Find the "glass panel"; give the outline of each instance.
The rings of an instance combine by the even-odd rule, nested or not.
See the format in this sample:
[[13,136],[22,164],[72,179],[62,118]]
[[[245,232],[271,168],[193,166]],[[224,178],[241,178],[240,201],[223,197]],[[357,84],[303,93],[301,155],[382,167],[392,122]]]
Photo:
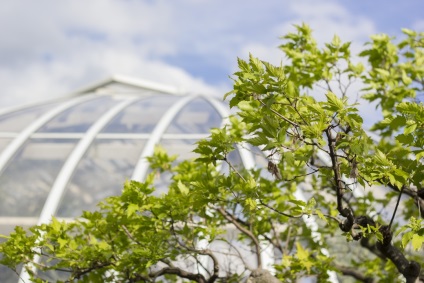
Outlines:
[[98,98],[82,103],[72,107],[61,113],[47,123],[36,132],[46,133],[47,132],[71,133],[78,132],[86,132],[89,127],[103,114],[112,106],[117,103],[112,97],[103,96]]
[[54,107],[57,104],[48,103],[50,104],[45,104],[31,107],[9,113],[0,116],[0,131],[5,132],[19,132],[47,111]]
[[[32,226],[37,225],[38,220],[38,216],[36,217],[6,217],[0,216],[0,235],[8,235],[12,232],[13,232],[16,226],[19,226],[24,228],[28,228]],[[1,237],[0,240],[1,242]]]
[[160,119],[163,115],[165,111],[169,109],[169,107],[179,99],[179,97],[167,95],[160,96],[154,96],[139,101],[127,107],[118,114],[102,131],[102,133],[151,133]]
[[[197,153],[192,152],[196,146],[195,144],[196,140],[175,140],[167,139],[160,142],[166,151],[168,155],[172,156],[173,155],[178,155],[176,163],[182,162],[183,160],[190,159],[198,157]],[[171,177],[171,174],[167,172],[158,173],[155,178],[154,183],[155,189],[156,187],[155,195],[159,195],[167,192]],[[149,174],[151,171],[149,169]]]
[[214,127],[221,127],[222,120],[218,112],[214,109],[212,105],[202,98],[198,98],[193,100],[188,104],[184,107],[181,110],[167,129],[166,133],[209,133],[210,129]]
[[20,272],[22,268],[22,266],[19,266],[17,269],[17,273],[16,273],[12,270],[2,265],[0,265],[0,282],[5,283],[16,283],[19,281],[19,277],[18,275]]
[[0,152],[4,150],[2,149],[5,149],[7,145],[11,142],[11,139],[0,139]]
[[226,233],[219,237],[226,240],[217,240],[213,241],[209,244],[208,248],[213,251],[217,251],[219,265],[227,267],[219,271],[225,275],[230,273],[235,274],[235,273],[242,274],[245,270],[245,266],[256,266],[256,254],[253,249],[252,245],[249,245],[249,241],[244,241],[240,240],[240,235],[239,231],[231,226],[227,226]]
[[[241,157],[239,152],[236,147],[236,149],[230,152],[227,157],[228,162],[236,169],[238,170],[242,170],[244,168]],[[225,172],[228,173],[230,169],[229,165],[225,162],[222,162],[221,172]]]
[[[253,155],[255,163],[255,168],[260,169],[261,169],[261,175],[262,177],[270,180],[274,180],[275,176],[268,171],[268,159],[266,159],[263,152],[257,147],[255,147],[249,146]],[[272,159],[270,160],[279,163],[275,160],[272,160]]]
[[5,169],[0,176],[0,195],[2,196],[0,200],[0,216],[39,216],[47,196],[58,173],[67,157],[76,144],[76,140],[54,139],[32,139],[25,144],[14,157]]
[[163,146],[166,151],[168,155],[178,155],[178,156],[177,160],[181,160],[180,161],[188,159],[197,158],[198,154],[193,152],[194,148],[195,150],[197,140],[187,139],[182,140],[178,139],[163,139],[165,140],[161,140],[160,144]]
[[80,215],[83,210],[94,210],[98,202],[109,196],[121,194],[124,181],[131,177],[135,166],[138,160],[145,142],[142,140],[96,140],[90,147],[85,155],[78,165],[70,182],[67,186],[65,194],[59,206],[57,215],[61,217],[75,217]]

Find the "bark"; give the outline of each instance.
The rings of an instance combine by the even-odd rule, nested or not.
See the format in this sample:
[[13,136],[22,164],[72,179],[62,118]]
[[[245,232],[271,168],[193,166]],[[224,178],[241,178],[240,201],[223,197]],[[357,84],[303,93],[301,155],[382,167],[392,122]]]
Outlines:
[[282,283],[281,281],[272,275],[269,271],[264,269],[258,268],[252,272],[246,283]]

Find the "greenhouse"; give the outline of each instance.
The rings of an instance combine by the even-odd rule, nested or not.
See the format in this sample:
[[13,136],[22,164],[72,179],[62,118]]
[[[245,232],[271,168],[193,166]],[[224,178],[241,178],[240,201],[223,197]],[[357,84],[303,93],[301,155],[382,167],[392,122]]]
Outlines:
[[[52,215],[62,219],[71,219],[80,215],[83,210],[94,210],[98,202],[106,197],[119,194],[126,180],[142,180],[149,170],[146,157],[152,155],[155,145],[161,144],[169,154],[178,154],[181,159],[194,157],[192,151],[197,140],[208,136],[211,128],[221,126],[229,114],[229,110],[220,99],[204,95],[183,93],[179,89],[121,76],[115,76],[73,93],[66,98],[35,105],[0,111],[0,191],[2,195],[0,207],[0,234],[8,234],[18,225],[24,227],[50,222]],[[253,167],[258,158],[248,148],[240,148],[230,156],[234,164],[242,164],[247,168]],[[12,275],[1,266],[0,282],[4,282]],[[163,175],[156,181],[159,192],[165,190]],[[17,274],[12,280],[7,282],[16,282]]]

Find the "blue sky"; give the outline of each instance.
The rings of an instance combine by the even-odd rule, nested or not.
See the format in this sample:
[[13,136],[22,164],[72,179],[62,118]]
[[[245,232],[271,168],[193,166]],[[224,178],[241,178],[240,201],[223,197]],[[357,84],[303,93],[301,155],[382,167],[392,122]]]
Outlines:
[[228,76],[236,70],[236,57],[247,57],[249,52],[265,60],[277,63],[284,59],[277,48],[280,42],[279,37],[292,30],[292,25],[304,22],[310,24],[320,42],[331,39],[335,32],[344,40],[353,41],[353,49],[357,52],[370,35],[381,32],[397,36],[403,27],[424,31],[424,0],[376,0],[368,1],[266,0],[262,1],[244,0],[88,0],[40,0],[36,1],[14,0],[0,0],[0,82],[2,89],[0,96],[0,108],[62,96],[71,91],[114,74],[121,74],[179,86],[187,90],[221,95],[231,88],[231,82]]

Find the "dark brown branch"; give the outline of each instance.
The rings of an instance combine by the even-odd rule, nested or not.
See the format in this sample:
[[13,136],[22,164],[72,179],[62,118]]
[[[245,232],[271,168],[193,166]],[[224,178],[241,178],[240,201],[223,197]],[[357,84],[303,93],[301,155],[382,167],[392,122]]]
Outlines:
[[275,212],[276,212],[276,213],[289,218],[300,218],[304,215],[303,213],[299,215],[293,215],[287,214],[276,209],[265,203],[260,199],[259,198],[259,203],[263,206]]
[[374,281],[374,279],[372,277],[366,276],[357,270],[349,267],[341,266],[336,264],[334,265],[343,275],[348,276],[350,276],[354,278],[359,281],[366,283],[373,283]]
[[106,263],[98,264],[94,263],[91,267],[83,269],[77,270],[77,271],[73,273],[72,279],[78,279],[82,277],[84,275],[91,272],[92,271],[98,269],[104,268],[111,265],[111,263],[107,262]]
[[376,245],[378,249],[383,255],[389,259],[394,263],[398,270],[405,278],[407,283],[415,283],[419,276],[421,268],[420,264],[414,261],[408,261],[402,252],[391,244],[392,236],[389,226],[383,226],[379,229],[383,236],[383,241],[378,241]]
[[[400,250],[395,247],[391,244],[392,235],[389,226],[382,226],[379,231],[383,234],[384,240],[381,242],[377,242],[376,247],[383,255],[394,263],[398,270],[406,279],[406,283],[414,283],[419,276],[421,267],[417,262],[413,261],[409,262]],[[332,136],[331,131],[331,126],[325,130],[328,141],[330,154],[336,187],[337,201],[337,208],[340,214],[347,218],[339,227],[345,232],[350,232],[355,221],[352,211],[348,208],[343,208],[342,200],[343,190],[343,183],[341,179],[340,169],[337,158],[335,146],[335,140]]]
[[[290,218],[300,218],[307,215],[319,215],[315,213],[308,214],[304,213],[303,213],[299,215],[292,215],[284,213],[276,209],[265,203],[260,199],[259,198],[259,203],[269,209],[283,216]],[[334,220],[340,224],[342,224],[342,222],[337,218],[327,214],[323,214],[324,217]]]
[[395,208],[391,219],[388,228],[389,226],[389,230],[390,229],[394,220],[399,204],[402,194],[405,188],[405,186],[402,186],[401,190],[399,194]]
[[201,274],[197,274],[188,272],[182,269],[174,267],[166,267],[159,270],[160,271],[150,273],[149,276],[152,278],[156,278],[163,275],[170,274],[176,275],[182,278],[188,279],[199,283],[208,283],[209,281]]
[[371,244],[370,241],[370,240],[371,239],[363,237],[365,238],[361,238],[360,242],[359,242],[362,247],[365,248],[378,257],[383,260],[387,260],[383,253],[381,253],[378,249],[375,244]]
[[352,211],[348,208],[343,208],[342,198],[344,186],[341,177],[339,165],[337,158],[335,146],[335,140],[332,136],[331,131],[331,127],[328,127],[325,132],[328,140],[328,144],[332,166],[336,188],[337,204],[337,209],[342,216],[347,218],[340,226],[341,230],[345,232],[349,232],[354,224],[354,217]]
[[420,264],[414,261],[408,261],[402,252],[402,251],[392,245],[391,241],[392,239],[392,235],[389,226],[383,226],[379,229],[383,236],[383,241],[379,241],[374,245],[369,243],[369,238],[362,238],[360,241],[361,246],[368,249],[368,250],[384,260],[388,259],[393,262],[393,263],[401,274],[405,277],[407,283],[415,283],[419,277],[421,268]]

